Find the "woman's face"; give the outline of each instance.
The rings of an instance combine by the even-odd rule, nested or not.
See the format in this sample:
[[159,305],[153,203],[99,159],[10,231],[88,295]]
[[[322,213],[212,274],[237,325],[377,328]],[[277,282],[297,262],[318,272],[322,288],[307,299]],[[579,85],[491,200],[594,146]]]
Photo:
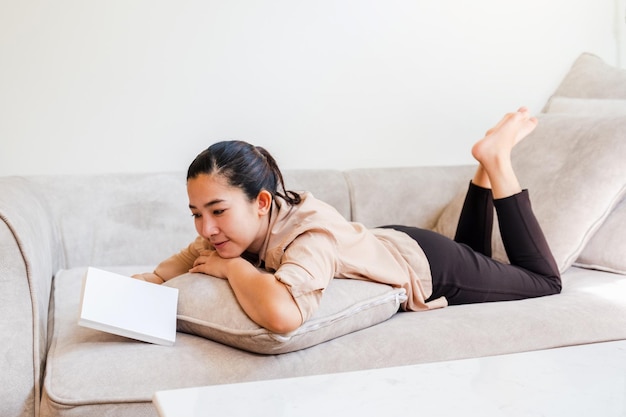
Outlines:
[[271,205],[271,193],[262,190],[258,197],[251,202],[240,188],[230,186],[222,176],[201,174],[187,181],[187,188],[189,200],[189,207],[193,216],[198,234],[210,241],[221,258],[232,258],[240,256],[245,251],[256,253],[260,251],[269,226],[269,213]]

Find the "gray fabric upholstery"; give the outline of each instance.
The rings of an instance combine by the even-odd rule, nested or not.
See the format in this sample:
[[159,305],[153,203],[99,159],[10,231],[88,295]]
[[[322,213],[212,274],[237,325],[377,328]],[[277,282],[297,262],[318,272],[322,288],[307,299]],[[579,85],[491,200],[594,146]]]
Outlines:
[[597,117],[608,116],[621,116],[626,115],[626,100],[622,99],[605,99],[595,98],[589,99],[554,96],[550,100],[545,109],[545,113],[561,113],[586,117],[593,116]]
[[[561,295],[523,301],[459,306],[423,313],[399,313],[384,323],[302,350],[277,356],[255,354],[179,332],[175,347],[165,347],[138,342],[76,326],[80,283],[84,267],[59,272],[55,281],[55,299],[65,302],[55,302],[55,333],[49,355],[43,410],[46,416],[79,416],[79,410],[89,410],[84,415],[104,415],[127,416],[144,415],[141,410],[148,404],[154,391],[158,390],[299,376],[493,355],[626,338],[626,276],[572,268],[564,276],[564,290]],[[129,273],[142,267],[113,268],[116,272]]]
[[399,224],[432,229],[435,225],[439,217],[451,199],[461,190],[466,189],[475,169],[475,166],[456,166],[452,167],[423,167],[401,168],[359,169],[347,171],[346,176],[350,186],[353,209],[353,220],[364,224],[369,227],[376,227],[393,224]]
[[590,53],[583,53],[577,58],[568,72],[552,96],[563,97],[613,99],[626,99],[626,69],[616,67],[609,65],[599,57]]
[[[609,215],[589,241],[575,262],[577,266],[620,273],[626,273],[626,254],[619,244],[626,234],[626,199],[622,198],[621,202]],[[550,113],[559,113],[589,117],[591,115],[598,117],[615,116],[626,116],[626,100],[608,99],[588,99],[557,97],[553,97],[549,106],[546,111]]]
[[407,299],[405,290],[378,283],[349,279],[336,279],[326,288],[319,308],[310,319],[297,329],[287,334],[277,334],[261,327],[250,319],[238,303],[233,291],[226,280],[195,273],[188,273],[169,280],[163,285],[179,289],[177,320],[177,331],[192,334],[255,353],[270,354],[286,353],[310,347],[337,337],[383,322],[397,313],[401,303]]
[[[196,236],[188,207],[184,174],[174,173],[156,173],[152,175],[133,174],[121,175],[114,174],[79,176],[66,176],[61,180],[53,176],[41,176],[33,179],[44,192],[60,235],[64,262],[63,267],[94,265],[154,264],[179,250]],[[128,241],[136,242],[132,250],[128,250]],[[159,245],[151,244],[158,241]]]
[[[60,234],[65,267],[92,265],[100,266],[138,264],[154,264],[180,250],[195,238],[196,234],[188,206],[184,173],[155,173],[150,175],[140,174],[112,174],[81,176],[64,176],[62,181],[52,175],[32,178],[35,184],[43,190]],[[327,170],[295,171],[285,173],[286,188],[296,190],[309,188],[317,196],[333,205],[346,217],[350,217],[350,206],[349,193],[342,172]],[[127,250],[129,240],[136,243],[132,251]],[[157,247],[150,242],[160,242]]]
[[[597,56],[590,54],[582,54],[574,63],[566,76],[546,105],[544,111],[548,113],[559,113],[589,117],[626,116],[626,69],[610,66]],[[614,209],[585,247],[574,265],[589,268],[623,273],[626,269],[626,251],[621,247],[622,236],[626,236],[626,203],[623,198],[621,203]]]
[[47,205],[40,197],[41,191],[26,179],[10,178],[0,178],[0,311],[2,318],[0,329],[3,340],[0,344],[0,362],[2,371],[0,375],[0,415],[15,416],[37,415],[39,408],[39,400],[47,347],[48,327],[48,310],[52,277],[58,266],[58,258],[56,248],[57,238]]
[[626,250],[623,245],[626,234],[626,199],[622,199],[618,206],[613,210],[600,229],[596,232],[578,258],[574,264],[577,266],[623,274],[626,274]]
[[13,232],[3,221],[0,225],[0,251],[2,255],[0,260],[0,313],[2,318],[0,322],[0,335],[11,335],[10,339],[5,337],[0,346],[0,399],[18,398],[20,401],[0,401],[0,415],[23,416],[33,416],[37,400],[35,389],[38,385],[34,379],[33,342],[33,318],[25,265],[18,245],[13,236]]
[[347,219],[351,219],[351,206],[349,186],[345,179],[343,171],[334,170],[290,170],[283,173],[286,189],[294,191],[310,191],[315,197],[332,205],[341,214]]

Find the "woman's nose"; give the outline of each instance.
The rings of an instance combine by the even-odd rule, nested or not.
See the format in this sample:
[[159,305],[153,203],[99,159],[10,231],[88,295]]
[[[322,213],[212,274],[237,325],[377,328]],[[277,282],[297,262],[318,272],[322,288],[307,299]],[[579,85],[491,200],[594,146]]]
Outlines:
[[216,224],[215,222],[210,219],[206,219],[208,220],[203,220],[201,233],[203,237],[208,238],[219,233],[219,229]]

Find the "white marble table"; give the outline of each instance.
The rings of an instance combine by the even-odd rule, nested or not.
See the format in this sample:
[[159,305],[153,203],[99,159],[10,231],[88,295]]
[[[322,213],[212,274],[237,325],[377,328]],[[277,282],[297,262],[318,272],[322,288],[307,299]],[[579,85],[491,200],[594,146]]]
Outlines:
[[568,416],[626,417],[626,341],[619,341],[507,355],[353,372],[164,391],[155,392],[153,401],[161,417],[238,416],[297,416],[301,417],[422,415],[427,416],[508,416]]

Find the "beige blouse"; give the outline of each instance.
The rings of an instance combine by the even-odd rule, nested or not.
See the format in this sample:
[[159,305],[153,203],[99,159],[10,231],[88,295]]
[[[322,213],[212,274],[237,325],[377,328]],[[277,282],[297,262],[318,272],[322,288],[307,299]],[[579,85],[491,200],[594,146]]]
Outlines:
[[[447,300],[443,297],[425,303],[432,292],[432,280],[428,262],[422,248],[407,234],[391,229],[368,229],[360,223],[349,222],[331,206],[313,197],[310,193],[302,193],[302,202],[292,207],[279,197],[275,199],[271,213],[269,229],[259,256],[258,266],[274,274],[277,280],[285,284],[290,291],[300,310],[304,320],[310,318],[319,305],[324,290],[333,278],[359,279],[382,283],[406,289],[408,300],[401,305],[402,309],[409,311],[427,310],[447,306]],[[156,275],[166,278],[172,277],[188,272],[201,251],[214,249],[207,240],[200,236],[186,248],[159,264],[155,270]]]

